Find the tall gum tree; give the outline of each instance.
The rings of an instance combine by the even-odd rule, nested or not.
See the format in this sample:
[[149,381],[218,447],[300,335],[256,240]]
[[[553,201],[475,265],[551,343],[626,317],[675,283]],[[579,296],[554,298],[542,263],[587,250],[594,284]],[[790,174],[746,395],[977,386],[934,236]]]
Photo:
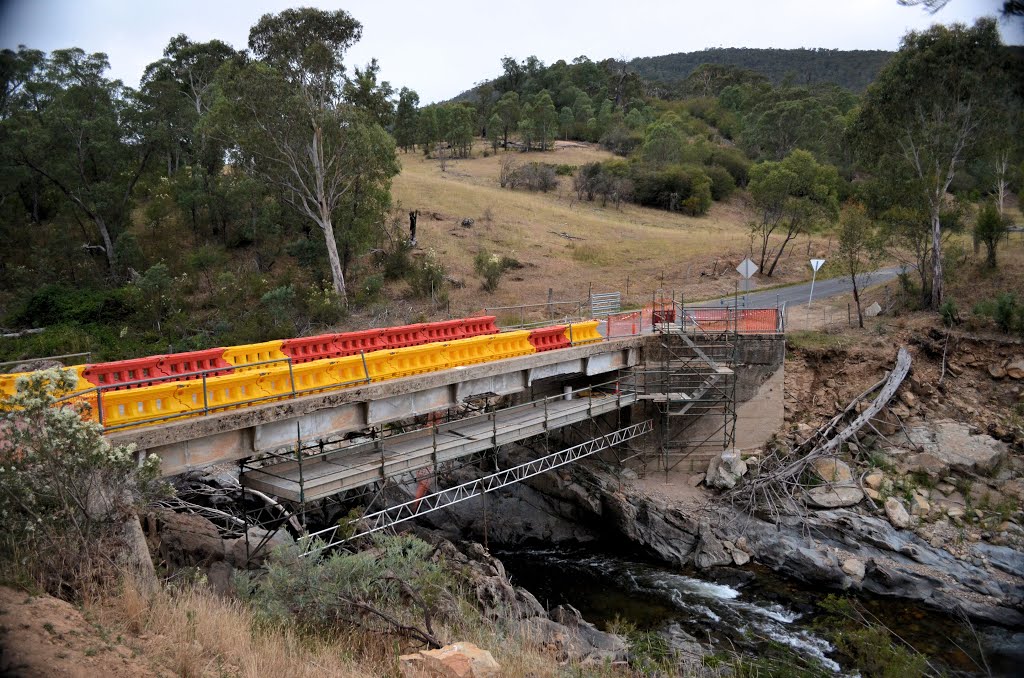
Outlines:
[[896,155],[898,168],[915,186],[927,205],[931,234],[931,307],[937,309],[943,301],[942,213],[949,188],[958,169],[980,148],[996,117],[994,107],[1003,82],[1005,54],[994,19],[982,18],[971,27],[960,24],[949,26],[936,25],[923,32],[910,32],[904,38],[900,49],[868,89],[852,132],[862,163],[873,169],[886,162],[889,156]]
[[366,181],[384,182],[389,188],[391,179],[398,171],[394,141],[368,113],[345,99],[344,53],[361,35],[361,24],[343,10],[328,11],[301,7],[263,16],[250,31],[249,48],[255,60],[239,59],[224,65],[219,75],[223,95],[215,106],[213,125],[228,132],[235,145],[239,164],[276,186],[287,204],[317,224],[324,236],[334,291],[342,302],[347,302],[346,284],[335,232],[336,211],[354,186],[366,187]]
[[110,278],[118,278],[113,244],[129,218],[135,188],[153,151],[144,130],[137,93],[117,80],[109,80],[103,76],[109,65],[105,53],[87,54],[79,48],[55,51],[33,68],[18,92],[10,114],[3,122],[15,163],[25,168],[55,188],[64,198],[76,216],[83,216],[96,227],[105,257]]

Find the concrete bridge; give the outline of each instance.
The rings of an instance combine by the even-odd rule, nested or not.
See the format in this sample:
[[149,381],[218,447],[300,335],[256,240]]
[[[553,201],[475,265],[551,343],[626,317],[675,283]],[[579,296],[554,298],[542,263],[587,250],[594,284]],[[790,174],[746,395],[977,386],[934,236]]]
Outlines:
[[192,469],[295,448],[297,442],[321,441],[337,446],[349,434],[452,408],[475,396],[528,394],[539,397],[561,391],[563,383],[609,381],[621,371],[639,365],[643,336],[633,336],[596,343],[374,383],[272,403],[212,413],[202,417],[176,420],[143,428],[111,432],[108,436],[116,444],[134,443],[140,451],[160,455],[164,475],[174,475]]

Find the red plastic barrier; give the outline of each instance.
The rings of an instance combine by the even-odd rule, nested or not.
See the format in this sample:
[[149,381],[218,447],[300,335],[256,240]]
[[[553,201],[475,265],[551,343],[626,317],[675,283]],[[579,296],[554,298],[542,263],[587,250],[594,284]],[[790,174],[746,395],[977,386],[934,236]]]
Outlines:
[[652,312],[652,320],[654,324],[665,323],[674,323],[676,320],[676,312],[674,307],[655,307]]
[[423,325],[423,332],[429,342],[448,341],[460,339],[467,337],[464,320],[460,319],[428,323]]
[[[208,377],[234,373],[234,367],[223,358],[224,348],[213,348],[204,350],[166,355],[162,356],[158,363],[158,367],[165,375],[172,375],[216,369],[216,371],[207,373]],[[191,375],[183,379],[199,379],[202,375]]]
[[565,334],[566,327],[561,325],[536,329],[531,331],[528,337],[529,343],[539,352],[552,350],[569,347],[570,343]]
[[[159,361],[166,356],[157,355],[143,358],[115,361],[104,363],[87,365],[81,373],[93,386],[107,386],[132,382],[136,382],[154,377],[168,376],[159,369]],[[133,388],[150,384],[150,382],[119,386],[115,388],[120,389]]]
[[496,316],[480,316],[476,317],[466,318],[462,320],[466,337],[472,337],[491,334],[496,334],[500,331],[496,324]]
[[330,334],[284,340],[281,347],[281,351],[292,359],[293,363],[299,364],[315,360],[338,357],[345,354],[340,352],[335,343],[335,338],[340,335]]
[[423,330],[424,326],[423,323],[403,326],[393,327],[382,329],[381,336],[387,349],[395,349],[424,344],[429,342]]
[[373,329],[333,335],[335,348],[339,357],[353,355],[363,352],[367,353],[387,348],[386,340],[383,336],[384,329]]

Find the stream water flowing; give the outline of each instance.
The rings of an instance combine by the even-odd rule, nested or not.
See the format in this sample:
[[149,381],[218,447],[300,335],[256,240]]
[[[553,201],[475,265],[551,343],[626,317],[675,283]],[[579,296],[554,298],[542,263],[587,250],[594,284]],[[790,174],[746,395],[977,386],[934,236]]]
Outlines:
[[[846,673],[832,646],[813,622],[822,614],[817,602],[827,594],[785,582],[764,568],[721,568],[710,572],[677,571],[638,556],[578,547],[522,548],[495,552],[505,565],[513,583],[525,587],[548,607],[567,603],[579,609],[585,619],[606,630],[617,620],[628,622],[640,630],[659,632],[673,645],[690,636],[719,652],[763,657],[782,645],[836,673]],[[1021,664],[1024,635],[996,628],[976,629],[978,636],[959,620],[896,601],[863,599],[864,608],[880,622],[900,633],[910,644],[954,672],[985,673],[985,669],[977,663],[979,643],[984,648],[989,667],[994,675],[1015,675]]]

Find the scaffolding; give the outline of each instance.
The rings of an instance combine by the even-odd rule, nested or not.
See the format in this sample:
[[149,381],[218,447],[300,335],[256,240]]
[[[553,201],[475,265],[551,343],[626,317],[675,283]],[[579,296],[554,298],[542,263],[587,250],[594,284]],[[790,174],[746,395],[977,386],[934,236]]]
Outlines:
[[[332,546],[510,484],[626,442],[652,431],[652,423],[622,427],[620,412],[637,402],[637,395],[614,381],[588,386],[502,408],[490,408],[491,397],[428,416],[424,425],[411,427],[392,425],[352,440],[339,439],[305,441],[297,434],[294,446],[241,460],[240,477],[248,558],[253,559],[284,523],[279,519],[267,525],[247,507],[261,508],[252,496],[272,497],[298,519],[301,542],[308,549]],[[542,437],[544,450],[539,458],[511,469],[501,470],[474,483],[443,490],[435,490],[459,467],[480,461],[506,444]],[[603,434],[593,433],[585,443],[551,454],[547,438],[552,431],[594,422],[603,415],[616,415],[615,430]],[[396,507],[373,508],[389,483],[406,482],[416,487],[416,499]],[[361,520],[334,517],[327,507],[373,495]],[[311,542],[307,530],[307,513],[312,506],[323,518],[312,522],[334,524]],[[255,543],[250,543],[249,526],[270,529]]]
[[638,400],[652,404],[657,412],[657,447],[639,455],[645,466],[653,462],[657,471],[668,472],[678,467],[690,471],[703,471],[710,458],[722,450],[734,447],[736,436],[736,362],[737,330],[740,314],[736,306],[701,307],[684,305],[682,297],[658,291],[653,302],[652,321],[655,338],[648,345],[643,364],[630,372],[626,387],[637,393]]

